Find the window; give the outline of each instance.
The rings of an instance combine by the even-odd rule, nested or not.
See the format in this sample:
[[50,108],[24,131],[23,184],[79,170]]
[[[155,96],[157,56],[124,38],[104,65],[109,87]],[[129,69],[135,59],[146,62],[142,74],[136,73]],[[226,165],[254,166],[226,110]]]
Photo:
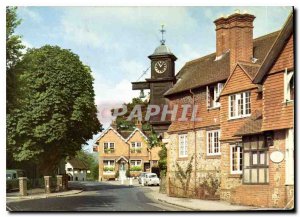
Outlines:
[[104,166],[113,167],[115,165],[115,161],[113,160],[103,160],[103,162]]
[[286,184],[289,185],[293,185],[294,183],[294,130],[292,129],[288,129],[286,133],[286,159]]
[[293,71],[289,71],[288,73],[287,69],[284,74],[284,101],[287,102],[285,101],[290,101],[294,100],[294,73]]
[[115,143],[109,142],[105,142],[104,145],[104,152],[107,153],[113,153],[115,148]]
[[179,157],[187,157],[188,155],[188,147],[187,138],[187,134],[181,134],[183,135],[179,135]]
[[141,143],[139,142],[131,142],[131,147],[134,148],[141,148]]
[[223,88],[224,84],[222,83],[218,83],[218,84],[210,86],[207,86],[207,107],[210,108],[215,108],[220,106],[220,102],[217,102],[217,100]]
[[141,153],[141,142],[131,142],[131,150],[130,148],[131,152],[132,153]]
[[230,160],[231,174],[242,174],[242,170],[243,154],[241,144],[236,144],[238,145],[231,145],[230,148]]
[[248,184],[265,184],[269,182],[269,162],[268,147],[265,142],[266,140],[263,135],[255,135],[257,136],[254,136],[244,137],[243,140],[243,183]]
[[72,171],[72,168],[67,168],[67,171]]
[[250,93],[251,92],[242,92],[244,93],[240,93],[232,95],[229,96],[229,117],[232,118],[237,118],[246,117],[250,115],[251,115]]
[[131,166],[141,166],[141,160],[131,160],[130,163]]
[[207,134],[207,155],[219,155],[221,154],[220,147],[219,134],[220,136],[220,130],[215,130],[211,131],[208,131]]

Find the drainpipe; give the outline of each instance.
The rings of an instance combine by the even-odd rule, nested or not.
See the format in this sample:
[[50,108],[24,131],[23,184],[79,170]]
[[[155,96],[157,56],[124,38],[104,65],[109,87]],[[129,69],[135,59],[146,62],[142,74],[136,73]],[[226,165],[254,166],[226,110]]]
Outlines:
[[[194,145],[195,155],[194,162],[195,166],[194,173],[194,189],[195,187],[194,191],[196,195],[196,178],[197,162],[197,153],[196,138],[196,133],[195,126],[196,114],[194,114],[193,123],[194,140]],[[192,110],[194,113],[195,109],[194,111],[195,103],[195,96],[194,91],[193,93],[191,88],[190,91],[191,95],[192,94],[193,110]]]

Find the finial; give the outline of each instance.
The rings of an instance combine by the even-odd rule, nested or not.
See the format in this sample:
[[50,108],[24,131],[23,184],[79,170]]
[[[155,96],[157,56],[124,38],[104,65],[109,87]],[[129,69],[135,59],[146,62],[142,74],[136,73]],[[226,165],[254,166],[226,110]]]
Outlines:
[[165,44],[164,35],[164,34],[166,31],[164,28],[164,24],[161,25],[161,30],[160,31],[162,35],[162,38],[160,42],[161,42],[161,45],[164,45]]

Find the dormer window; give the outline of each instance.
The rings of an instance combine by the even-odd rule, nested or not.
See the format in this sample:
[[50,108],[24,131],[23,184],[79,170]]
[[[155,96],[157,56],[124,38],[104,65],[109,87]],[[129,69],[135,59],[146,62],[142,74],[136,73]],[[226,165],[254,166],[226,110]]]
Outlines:
[[223,88],[224,84],[222,83],[218,83],[214,85],[207,86],[207,108],[215,108],[220,107],[220,102],[217,102],[217,100]]
[[294,99],[294,72],[292,71],[288,71],[286,70],[284,74],[284,102],[291,101],[295,100]]

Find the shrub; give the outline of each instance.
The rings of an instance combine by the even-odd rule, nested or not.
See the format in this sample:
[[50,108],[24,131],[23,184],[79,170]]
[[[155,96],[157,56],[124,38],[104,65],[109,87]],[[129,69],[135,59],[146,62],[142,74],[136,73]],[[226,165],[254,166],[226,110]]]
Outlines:
[[115,178],[119,178],[119,171],[116,171],[115,176]]
[[131,166],[130,169],[130,171],[141,171],[141,166]]
[[106,166],[105,168],[104,166],[104,170],[105,172],[110,171],[114,171],[114,167],[110,166]]

